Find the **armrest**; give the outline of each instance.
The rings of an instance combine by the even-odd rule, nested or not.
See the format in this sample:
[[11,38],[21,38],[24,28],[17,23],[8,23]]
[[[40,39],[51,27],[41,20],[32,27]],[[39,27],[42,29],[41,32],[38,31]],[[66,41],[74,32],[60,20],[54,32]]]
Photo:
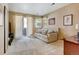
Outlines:
[[51,36],[49,35],[51,34],[47,34],[47,37]]
[[58,34],[57,33],[56,31],[55,33],[51,33],[47,34],[47,38],[50,39],[57,39]]

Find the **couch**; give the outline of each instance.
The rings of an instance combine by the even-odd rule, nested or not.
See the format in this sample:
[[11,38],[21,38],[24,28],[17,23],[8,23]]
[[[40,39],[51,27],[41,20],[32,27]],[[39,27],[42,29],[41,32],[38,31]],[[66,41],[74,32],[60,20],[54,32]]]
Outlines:
[[53,30],[47,29],[40,29],[36,31],[34,35],[35,37],[43,41],[48,43],[57,41],[58,37],[58,32]]

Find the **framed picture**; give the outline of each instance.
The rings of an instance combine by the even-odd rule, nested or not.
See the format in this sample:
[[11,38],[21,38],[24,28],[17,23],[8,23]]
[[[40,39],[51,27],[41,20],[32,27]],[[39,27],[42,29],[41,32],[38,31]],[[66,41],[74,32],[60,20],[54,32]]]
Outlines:
[[73,15],[71,14],[69,15],[65,15],[63,18],[63,25],[66,26],[72,26],[73,24]]
[[55,18],[50,18],[48,22],[49,22],[49,25],[55,25]]

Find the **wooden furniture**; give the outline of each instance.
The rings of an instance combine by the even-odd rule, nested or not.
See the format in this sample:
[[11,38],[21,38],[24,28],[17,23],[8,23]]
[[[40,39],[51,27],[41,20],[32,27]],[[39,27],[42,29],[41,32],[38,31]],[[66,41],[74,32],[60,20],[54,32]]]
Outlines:
[[56,32],[52,32],[54,33],[48,33],[47,35],[48,41],[48,43],[52,42],[57,41],[58,37],[58,33]]
[[35,33],[34,36],[35,37],[45,42],[50,43],[58,40],[57,39],[58,32],[53,32],[51,33],[47,33],[46,35],[39,33]]
[[79,55],[79,44],[78,40],[76,36],[71,36],[73,37],[67,37],[64,41],[64,54],[67,55]]

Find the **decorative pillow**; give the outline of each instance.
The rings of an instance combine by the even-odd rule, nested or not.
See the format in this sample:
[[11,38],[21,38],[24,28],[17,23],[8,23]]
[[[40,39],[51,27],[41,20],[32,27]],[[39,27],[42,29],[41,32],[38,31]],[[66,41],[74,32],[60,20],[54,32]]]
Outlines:
[[36,28],[36,33],[39,33],[41,31],[37,29]]
[[49,28],[48,33],[52,33],[56,32],[56,30],[50,29]]
[[47,30],[42,30],[42,34],[45,35],[47,34],[48,30],[46,29]]
[[49,29],[48,32],[49,33],[53,32],[54,31]]

